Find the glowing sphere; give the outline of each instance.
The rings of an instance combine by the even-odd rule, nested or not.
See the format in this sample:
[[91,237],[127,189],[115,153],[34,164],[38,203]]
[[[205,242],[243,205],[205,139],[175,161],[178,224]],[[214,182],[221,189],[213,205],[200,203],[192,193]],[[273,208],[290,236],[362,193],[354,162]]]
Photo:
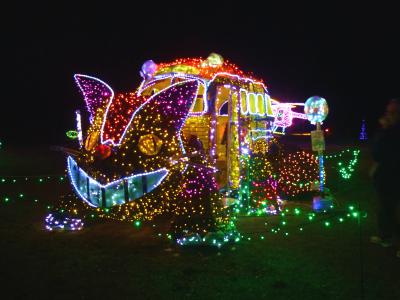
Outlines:
[[217,67],[222,65],[224,61],[223,57],[220,55],[216,53],[212,53],[208,56],[207,61],[207,65],[213,67]]
[[313,124],[324,121],[326,118],[328,114],[329,110],[327,102],[324,98],[317,96],[313,96],[309,98],[308,98],[304,106],[304,111],[306,115],[308,120]]
[[146,60],[142,66],[141,71],[141,75],[144,77],[150,77],[153,75],[157,68],[157,64],[152,60]]

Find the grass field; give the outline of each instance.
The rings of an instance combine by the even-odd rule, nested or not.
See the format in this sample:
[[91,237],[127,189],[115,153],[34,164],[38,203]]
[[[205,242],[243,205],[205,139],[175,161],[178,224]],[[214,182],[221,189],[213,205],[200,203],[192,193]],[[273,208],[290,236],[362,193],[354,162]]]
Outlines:
[[[1,299],[304,299],[400,299],[400,259],[396,258],[394,248],[384,248],[369,243],[369,236],[375,233],[375,195],[367,174],[369,162],[368,151],[363,150],[357,173],[349,182],[331,182],[339,211],[351,204],[358,206],[367,214],[366,218],[346,218],[342,224],[338,222],[338,215],[319,216],[312,222],[306,220],[306,215],[285,217],[287,224],[283,230],[289,235],[271,233],[270,228],[281,222],[280,217],[240,217],[236,225],[245,238],[241,242],[219,249],[178,247],[164,237],[159,237],[157,233],[165,231],[163,225],[159,224],[155,227],[144,224],[139,228],[127,223],[107,222],[95,222],[80,232],[49,232],[44,230],[43,221],[49,205],[53,205],[59,196],[70,191],[68,180],[61,181],[57,175],[63,173],[65,167],[62,155],[43,149],[0,149],[0,178],[6,178],[6,182],[0,183],[0,245]],[[307,211],[311,201],[289,204]],[[50,175],[50,179],[44,176],[42,182],[31,175]],[[14,183],[6,176],[19,176]],[[325,219],[330,221],[330,226],[324,226]]]

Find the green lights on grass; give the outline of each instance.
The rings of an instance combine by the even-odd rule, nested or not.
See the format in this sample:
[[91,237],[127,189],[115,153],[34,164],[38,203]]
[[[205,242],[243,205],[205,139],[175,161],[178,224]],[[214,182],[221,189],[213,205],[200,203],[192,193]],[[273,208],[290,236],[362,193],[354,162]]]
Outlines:
[[137,221],[134,222],[134,224],[136,227],[140,227],[141,223],[138,219]]
[[343,155],[349,156],[347,155],[351,154],[352,155],[352,159],[351,157],[350,160],[346,166],[342,160],[337,163],[339,172],[342,178],[347,180],[351,178],[355,170],[355,167],[358,161],[358,157],[360,153],[360,150],[355,149],[357,150],[346,149],[348,150],[344,150],[339,153],[335,155],[328,155],[324,157],[327,159],[340,158],[341,160]]
[[355,170],[355,168],[354,168],[358,160],[358,156],[360,152],[360,150],[354,150],[353,153],[353,159],[351,159],[347,166],[343,166],[343,163],[341,162],[338,163],[339,167],[339,171],[343,179],[350,179],[352,175],[352,174]]

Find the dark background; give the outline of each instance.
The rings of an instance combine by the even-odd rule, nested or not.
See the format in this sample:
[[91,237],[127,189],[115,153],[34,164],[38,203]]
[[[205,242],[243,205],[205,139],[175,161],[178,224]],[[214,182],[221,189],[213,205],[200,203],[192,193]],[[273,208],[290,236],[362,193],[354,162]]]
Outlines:
[[210,52],[216,52],[235,63],[243,70],[253,72],[255,76],[265,80],[272,97],[284,101],[304,102],[309,96],[318,95],[325,97],[330,105],[330,113],[325,125],[331,129],[333,139],[344,142],[358,139],[362,118],[366,117],[368,133],[372,134],[388,99],[400,96],[399,85],[400,48],[398,42],[400,34],[398,18],[394,7],[358,6],[333,7],[325,4],[321,7],[300,5],[296,7],[289,3],[276,7],[248,2],[237,4],[222,1],[211,3],[196,2],[196,7],[191,7],[187,4],[179,6],[158,5],[154,2],[142,2],[131,7],[111,7],[96,3],[88,7],[71,3],[51,6],[35,3],[31,8],[22,3],[6,12],[3,21],[3,74],[6,78],[2,87],[2,98],[0,140],[6,145],[62,144],[66,142],[65,131],[75,128],[74,109],[84,109],[84,102],[73,80],[73,74],[80,73],[95,76],[107,82],[116,92],[134,90],[140,83],[139,69],[145,60],[152,59],[156,62],[170,61],[180,57],[207,57]]

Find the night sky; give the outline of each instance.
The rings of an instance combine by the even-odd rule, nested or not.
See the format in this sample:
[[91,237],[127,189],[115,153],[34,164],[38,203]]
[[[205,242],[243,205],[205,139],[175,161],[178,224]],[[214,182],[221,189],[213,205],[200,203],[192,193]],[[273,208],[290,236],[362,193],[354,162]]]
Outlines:
[[219,6],[199,2],[198,6],[181,8],[161,7],[149,1],[146,8],[144,1],[140,8],[95,6],[88,8],[68,4],[51,7],[36,5],[32,7],[21,6],[10,10],[4,37],[3,72],[6,78],[3,88],[0,139],[6,144],[30,145],[39,144],[61,145],[66,141],[65,132],[75,128],[74,109],[84,109],[84,102],[73,80],[73,74],[78,73],[95,76],[106,82],[117,92],[134,90],[141,81],[139,71],[144,60],[152,59],[156,62],[170,61],[180,57],[207,57],[210,52],[217,52],[246,71],[251,71],[257,77],[265,80],[272,97],[282,101],[303,102],[310,96],[319,95],[327,99],[331,110],[326,123],[338,140],[357,140],[362,118],[366,117],[368,130],[372,133],[388,99],[400,96],[400,49],[399,45],[400,27],[395,8],[359,7],[331,7],[317,8],[293,7],[288,4],[281,8],[261,7],[257,5],[234,5],[227,1]]

